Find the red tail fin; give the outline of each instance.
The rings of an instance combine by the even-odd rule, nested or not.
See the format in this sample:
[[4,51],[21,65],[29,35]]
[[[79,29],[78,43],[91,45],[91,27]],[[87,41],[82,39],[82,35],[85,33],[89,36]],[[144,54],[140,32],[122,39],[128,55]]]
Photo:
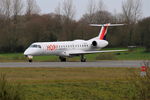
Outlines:
[[102,41],[107,33],[108,28],[109,24],[105,25],[107,26],[102,26],[101,30],[98,37],[99,37],[100,41],[101,39]]

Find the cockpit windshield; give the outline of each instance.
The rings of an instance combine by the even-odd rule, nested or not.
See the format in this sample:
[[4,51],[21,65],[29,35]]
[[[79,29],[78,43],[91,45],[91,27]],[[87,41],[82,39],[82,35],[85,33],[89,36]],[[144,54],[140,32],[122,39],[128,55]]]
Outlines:
[[33,44],[29,47],[34,48],[41,48],[41,46],[39,45]]

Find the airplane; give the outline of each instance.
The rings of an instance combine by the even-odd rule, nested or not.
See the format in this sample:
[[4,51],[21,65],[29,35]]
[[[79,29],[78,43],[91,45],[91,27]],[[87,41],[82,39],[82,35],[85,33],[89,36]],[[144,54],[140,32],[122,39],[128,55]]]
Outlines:
[[80,56],[81,58],[81,62],[86,62],[86,57],[85,59],[84,55],[89,54],[99,53],[108,52],[113,52],[128,51],[126,50],[107,50],[101,51],[100,49],[104,48],[105,47],[109,44],[106,40],[105,38],[107,33],[108,27],[113,26],[122,26],[125,24],[113,24],[107,23],[109,24],[90,24],[90,26],[98,27],[102,27],[101,28],[100,32],[98,36],[93,38],[89,40],[75,40],[71,41],[49,42],[37,42],[32,44],[25,50],[24,54],[28,59],[29,62],[32,62],[33,60],[33,56],[51,55],[54,55],[59,56],[60,61],[62,62],[66,62],[66,58],[69,57]]

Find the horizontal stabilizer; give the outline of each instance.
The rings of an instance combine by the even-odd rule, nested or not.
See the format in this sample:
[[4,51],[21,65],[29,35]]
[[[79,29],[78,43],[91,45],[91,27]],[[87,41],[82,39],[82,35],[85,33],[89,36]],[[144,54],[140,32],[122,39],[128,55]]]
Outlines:
[[98,27],[105,26],[123,26],[125,24],[113,24],[107,23],[109,24],[90,24],[90,26],[94,26]]

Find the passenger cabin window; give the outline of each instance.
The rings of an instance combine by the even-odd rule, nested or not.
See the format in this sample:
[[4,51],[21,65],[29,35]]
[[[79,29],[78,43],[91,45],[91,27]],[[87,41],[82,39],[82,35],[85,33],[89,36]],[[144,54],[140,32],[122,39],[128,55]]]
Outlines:
[[41,48],[41,46],[39,45],[32,45],[29,47],[34,48]]

